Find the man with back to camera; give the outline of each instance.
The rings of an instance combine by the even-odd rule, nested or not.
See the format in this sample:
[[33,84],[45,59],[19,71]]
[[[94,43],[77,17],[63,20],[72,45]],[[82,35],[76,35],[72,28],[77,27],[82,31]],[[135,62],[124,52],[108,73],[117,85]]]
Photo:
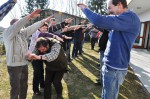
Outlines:
[[6,50],[6,56],[7,66],[10,82],[11,89],[10,90],[10,99],[26,99],[27,93],[28,83],[28,62],[26,58],[27,57],[28,45],[27,38],[30,36],[39,28],[46,22],[50,21],[51,17],[54,17],[52,16],[51,16],[35,23],[34,24],[23,29],[24,25],[28,23],[29,21],[30,20],[39,16],[41,11],[41,9],[38,9],[36,10],[19,20],[18,19],[14,19],[10,22],[10,26],[4,31],[3,35],[4,43]]
[[130,52],[134,42],[138,35],[140,31],[140,21],[137,15],[128,9],[126,0],[108,0],[108,10],[110,15],[106,15],[108,16],[97,14],[89,10],[87,6],[85,4],[79,3],[78,5],[84,13],[91,23],[98,27],[109,30],[110,31],[106,49],[105,51],[103,60],[104,64],[102,68],[103,83],[102,94],[101,98],[104,99],[117,99],[120,85],[122,84],[125,78],[126,73],[127,75],[128,64],[130,60]]

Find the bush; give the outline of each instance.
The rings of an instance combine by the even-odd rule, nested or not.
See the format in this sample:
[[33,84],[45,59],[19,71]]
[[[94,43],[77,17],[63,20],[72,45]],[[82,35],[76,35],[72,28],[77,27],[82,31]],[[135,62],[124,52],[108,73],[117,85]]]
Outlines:
[[4,44],[0,44],[0,52],[1,56],[3,54],[5,54],[5,48]]

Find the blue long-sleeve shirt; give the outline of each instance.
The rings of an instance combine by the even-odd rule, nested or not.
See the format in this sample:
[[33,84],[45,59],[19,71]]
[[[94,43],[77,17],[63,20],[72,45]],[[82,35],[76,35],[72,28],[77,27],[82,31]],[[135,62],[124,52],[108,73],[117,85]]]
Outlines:
[[105,51],[103,60],[106,65],[107,66],[114,69],[121,70],[127,70],[128,64],[130,60],[130,52],[133,45],[135,41],[135,40],[140,32],[140,21],[137,15],[131,11],[129,11],[129,10],[119,15],[113,16],[105,16],[98,14],[94,13],[88,9],[87,8],[83,10],[84,13],[91,23],[98,27],[103,28],[109,30],[110,30],[109,37],[109,39],[107,43],[107,47]]
[[13,0],[10,0],[8,1],[1,6],[0,7],[0,21],[5,17],[10,10],[14,7],[15,3]]

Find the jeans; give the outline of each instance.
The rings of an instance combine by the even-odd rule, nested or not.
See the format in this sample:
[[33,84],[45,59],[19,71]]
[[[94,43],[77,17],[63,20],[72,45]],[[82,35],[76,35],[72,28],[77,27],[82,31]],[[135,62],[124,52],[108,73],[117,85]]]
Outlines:
[[102,62],[104,55],[104,51],[100,51],[99,54],[100,52],[100,59],[99,57],[100,65],[100,69],[99,67],[100,71],[100,75],[99,80],[100,78],[100,82],[102,82],[102,72],[103,60]]
[[102,90],[102,94],[101,99],[117,99],[119,91],[119,88],[121,84],[122,84],[125,78],[126,73],[127,75],[127,70],[116,70],[109,67],[105,65],[103,65],[102,70],[103,84]]
[[26,99],[27,93],[28,83],[27,85],[28,79],[28,67],[26,64],[25,66],[21,66],[11,67],[9,66],[7,67],[9,76],[11,89],[10,92],[10,99]]
[[103,66],[103,60],[102,62],[104,55],[104,51],[100,51],[99,54],[100,52],[100,58],[99,59],[100,65],[100,69],[101,71],[101,67]]

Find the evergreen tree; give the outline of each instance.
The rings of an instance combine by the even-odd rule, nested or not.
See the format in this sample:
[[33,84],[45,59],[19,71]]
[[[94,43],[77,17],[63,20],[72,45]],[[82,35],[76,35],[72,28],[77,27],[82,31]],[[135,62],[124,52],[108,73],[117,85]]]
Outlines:
[[97,13],[99,13],[105,15],[107,14],[107,11],[106,7],[107,9],[106,4],[106,0],[89,0],[88,5],[91,10]]

